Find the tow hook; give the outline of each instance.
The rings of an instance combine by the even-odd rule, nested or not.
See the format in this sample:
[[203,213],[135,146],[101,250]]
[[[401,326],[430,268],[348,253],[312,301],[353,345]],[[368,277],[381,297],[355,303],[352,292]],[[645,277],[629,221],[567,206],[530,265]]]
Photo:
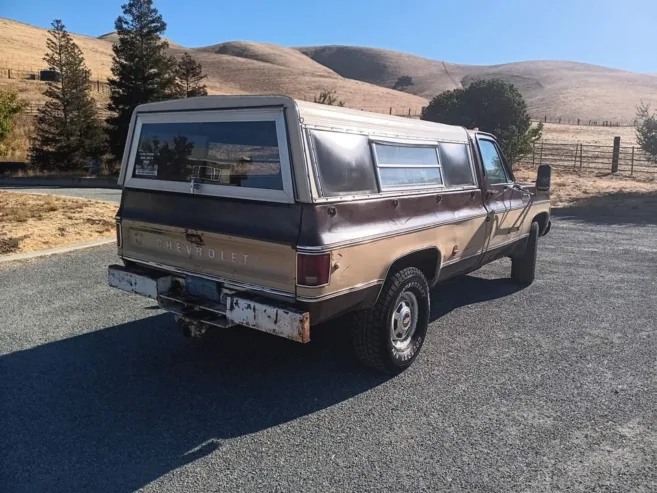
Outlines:
[[176,321],[182,332],[185,337],[192,338],[198,338],[203,336],[207,330],[207,325],[201,322],[192,320],[186,319],[181,316],[176,316]]

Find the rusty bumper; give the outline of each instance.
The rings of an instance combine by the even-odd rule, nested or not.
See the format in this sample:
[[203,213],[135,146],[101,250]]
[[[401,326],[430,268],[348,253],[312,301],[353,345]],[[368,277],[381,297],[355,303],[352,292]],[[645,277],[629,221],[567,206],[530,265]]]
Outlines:
[[310,342],[309,329],[310,325],[308,313],[281,306],[266,304],[250,299],[237,296],[227,296],[226,318],[237,325],[242,325],[304,343]]
[[280,303],[254,296],[246,292],[226,291],[222,297],[225,303],[191,297],[184,292],[184,280],[174,276],[155,273],[134,272],[123,266],[113,265],[108,268],[108,284],[112,287],[131,293],[157,300],[159,306],[163,309],[175,314],[180,321],[222,327],[234,325],[241,325],[299,342],[306,343],[310,341],[310,321],[308,313]]

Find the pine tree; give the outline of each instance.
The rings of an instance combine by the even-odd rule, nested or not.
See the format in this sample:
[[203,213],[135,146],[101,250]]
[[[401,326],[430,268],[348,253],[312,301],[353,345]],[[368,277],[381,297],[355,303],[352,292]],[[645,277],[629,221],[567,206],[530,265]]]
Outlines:
[[207,95],[207,91],[206,86],[201,82],[208,76],[203,73],[202,66],[199,62],[195,61],[189,53],[185,52],[178,62],[176,78],[177,87],[179,96],[183,98],[202,96]]
[[35,134],[31,141],[30,157],[32,164],[44,169],[72,170],[81,169],[90,164],[90,160],[101,156],[104,152],[105,138],[101,122],[99,121],[94,99],[90,96],[90,72],[86,67],[82,53],[65,28],[64,24],[58,19],[53,21],[52,27],[49,31],[50,37],[47,41],[47,52],[44,59],[50,69],[57,74],[54,81],[48,81],[45,94],[47,101],[38,114]]
[[154,6],[152,0],[131,0],[122,7],[123,15],[118,17],[115,22],[118,40],[113,47],[114,56],[112,70],[113,78],[108,79],[110,90],[110,101],[107,109],[113,114],[107,119],[110,151],[117,160],[121,159],[133,110],[140,104],[176,98],[176,86],[175,81],[177,64],[175,59],[167,53],[168,43],[160,38],[166,29],[166,24]]

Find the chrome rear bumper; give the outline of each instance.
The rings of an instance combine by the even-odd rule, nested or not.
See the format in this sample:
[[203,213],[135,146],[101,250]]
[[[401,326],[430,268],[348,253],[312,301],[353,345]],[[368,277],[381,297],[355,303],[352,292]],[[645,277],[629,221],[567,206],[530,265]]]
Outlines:
[[194,297],[185,292],[184,279],[170,275],[137,270],[118,265],[108,266],[108,283],[111,287],[156,300],[160,308],[176,315],[179,322],[205,326],[228,327],[234,325],[241,325],[299,342],[305,343],[309,342],[309,313],[244,292],[237,292],[233,290],[222,290],[221,302]]

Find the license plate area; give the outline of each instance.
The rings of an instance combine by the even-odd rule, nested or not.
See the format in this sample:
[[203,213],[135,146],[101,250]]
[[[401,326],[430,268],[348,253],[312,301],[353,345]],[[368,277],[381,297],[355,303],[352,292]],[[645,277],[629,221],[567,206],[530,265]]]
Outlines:
[[193,276],[185,275],[185,288],[188,294],[195,297],[206,299],[218,302],[220,301],[220,291],[219,284],[215,281],[210,280]]

